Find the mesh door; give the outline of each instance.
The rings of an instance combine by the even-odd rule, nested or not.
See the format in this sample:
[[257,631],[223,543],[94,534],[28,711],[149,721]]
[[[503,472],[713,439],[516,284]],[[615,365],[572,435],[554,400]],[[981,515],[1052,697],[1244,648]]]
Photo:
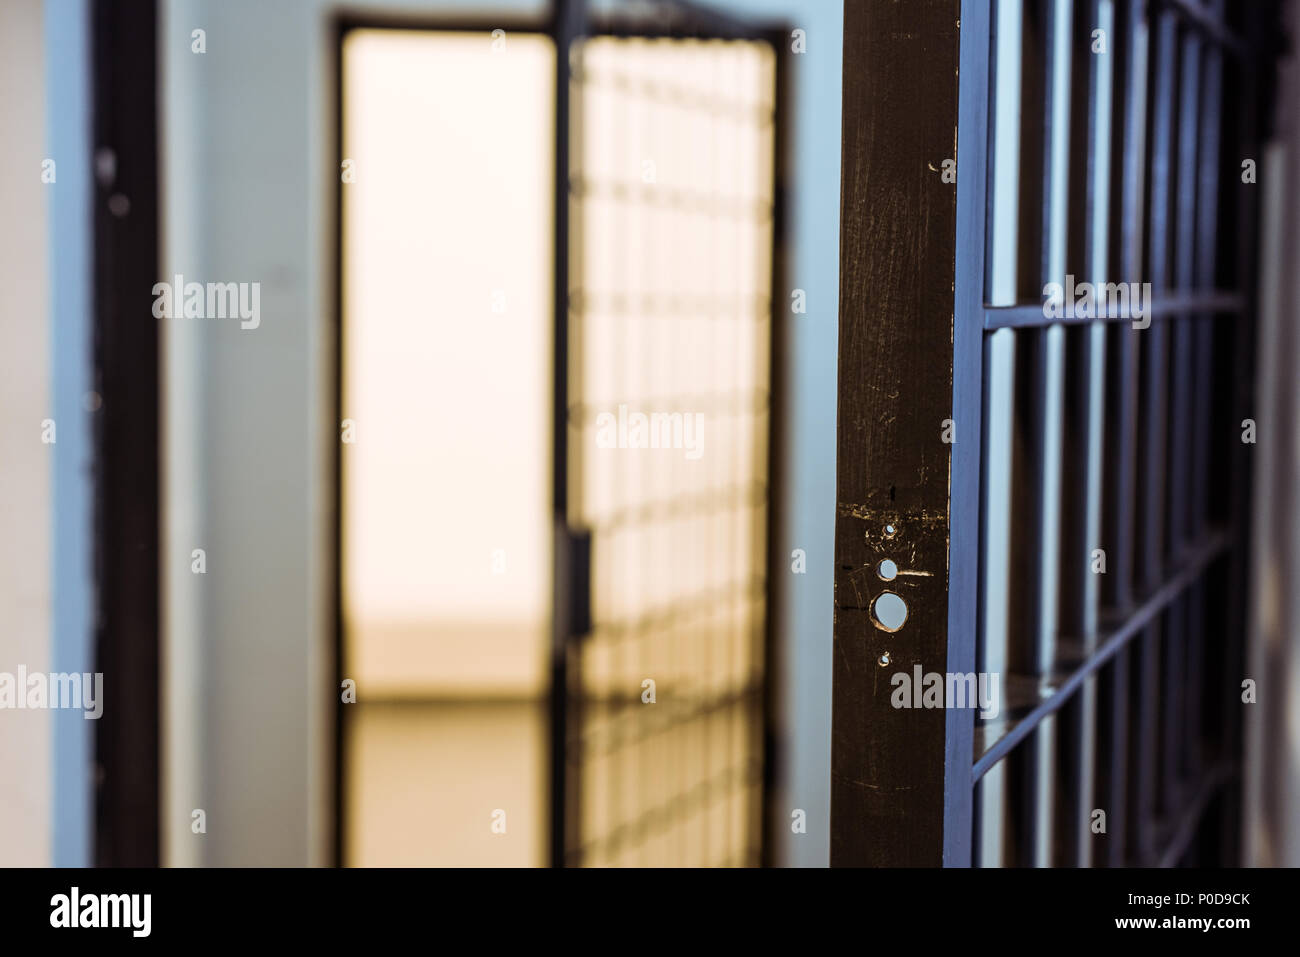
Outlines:
[[762,42],[594,37],[573,50],[571,98],[568,480],[569,523],[591,532],[591,631],[571,650],[569,764],[578,771],[568,790],[576,830],[567,836],[566,863],[597,865],[745,865],[759,863],[761,805],[774,185],[775,58]]

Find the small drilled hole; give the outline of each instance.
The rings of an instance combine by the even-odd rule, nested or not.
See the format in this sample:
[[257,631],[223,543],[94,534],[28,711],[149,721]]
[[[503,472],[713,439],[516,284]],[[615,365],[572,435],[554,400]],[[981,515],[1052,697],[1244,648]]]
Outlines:
[[890,664],[891,660],[890,654],[888,652],[884,652],[877,659],[879,666],[886,667]]
[[908,611],[906,603],[899,595],[891,592],[884,592],[873,602],[873,615],[878,626],[889,632],[898,631],[906,621]]
[[891,524],[887,524],[884,528],[884,536],[887,538],[893,538],[896,534],[896,530],[895,526]]
[[877,569],[878,576],[885,581],[892,581],[897,577],[898,571],[896,563],[890,559],[884,559],[878,564]]

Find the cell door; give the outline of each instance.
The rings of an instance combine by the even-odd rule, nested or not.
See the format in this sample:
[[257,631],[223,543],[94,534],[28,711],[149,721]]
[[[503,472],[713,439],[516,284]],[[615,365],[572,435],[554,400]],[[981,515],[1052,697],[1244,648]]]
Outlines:
[[556,864],[604,866],[753,865],[761,856],[766,673],[772,308],[776,257],[777,54],[760,33],[674,6],[671,21],[586,20],[570,10],[567,68],[559,68],[569,111],[561,119],[562,210],[557,211],[563,296],[557,379],[564,475],[556,477],[561,520],[556,579],[567,592],[557,595],[556,744]]
[[833,717],[832,864],[1099,866],[1233,863],[1236,855],[1247,523],[1249,386],[1253,344],[1256,190],[1241,173],[1241,158],[1258,155],[1256,48],[1267,29],[1264,6],[1125,0],[922,0],[907,4],[846,4],[836,612]]

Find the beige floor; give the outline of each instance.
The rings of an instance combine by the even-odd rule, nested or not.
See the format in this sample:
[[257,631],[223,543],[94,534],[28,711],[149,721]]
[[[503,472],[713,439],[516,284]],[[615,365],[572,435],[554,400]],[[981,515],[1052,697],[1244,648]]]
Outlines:
[[[547,854],[547,716],[544,702],[359,703],[349,714],[345,734],[347,773],[345,779],[345,864],[356,866],[541,866]],[[504,810],[505,833],[493,833],[493,814]]]
[[[548,859],[548,716],[545,702],[500,700],[357,704],[348,710],[345,732],[345,864],[352,866],[542,866]],[[595,736],[584,779],[585,864],[597,866],[733,866],[753,863],[759,768],[750,765],[744,730],[752,715],[741,702],[708,717],[673,725],[670,701],[648,709],[635,704],[618,723],[596,722],[587,728]],[[505,811],[505,833],[495,833],[492,826],[495,812]],[[637,740],[663,722],[668,728]],[[605,738],[620,727],[618,742]]]

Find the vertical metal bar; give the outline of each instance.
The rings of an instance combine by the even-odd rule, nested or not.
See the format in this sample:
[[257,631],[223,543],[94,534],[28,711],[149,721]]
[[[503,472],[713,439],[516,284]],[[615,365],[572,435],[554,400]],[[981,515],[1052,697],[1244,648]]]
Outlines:
[[[1033,603],[1034,673],[1045,677],[1055,668],[1060,617],[1061,565],[1061,512],[1065,362],[1065,329],[1058,323],[1037,332],[1033,420],[1039,443],[1034,486],[1035,536],[1039,566]],[[1047,20],[1049,45],[1044,148],[1042,282],[1066,284],[1066,245],[1068,221],[1071,43],[1073,0],[1052,0]],[[1059,716],[1047,717],[1034,735],[1033,864],[1042,867],[1051,866],[1056,798],[1055,770]]]
[[[1164,569],[1164,502],[1167,400],[1165,347],[1167,327],[1161,320],[1142,332],[1144,374],[1141,386],[1143,405],[1143,480],[1140,499],[1141,561],[1137,574],[1144,591],[1157,587]],[[1176,45],[1176,24],[1173,13],[1163,10],[1157,13],[1154,77],[1153,142],[1150,171],[1149,277],[1155,290],[1168,288],[1169,191]],[[1139,643],[1139,674],[1133,686],[1138,714],[1135,784],[1128,821],[1128,833],[1141,860],[1149,860],[1155,851],[1150,823],[1159,786],[1157,775],[1159,675],[1158,668],[1161,622],[1152,625]]]
[[[1090,369],[1088,353],[1091,324],[1071,324],[1063,329],[1060,515],[1058,630],[1053,671],[1064,669],[1082,658],[1090,586],[1088,517]],[[1090,281],[1092,211],[1088,203],[1090,180],[1095,160],[1090,107],[1094,62],[1089,31],[1095,20],[1096,0],[1077,0],[1070,29],[1072,64],[1080,68],[1070,70],[1068,135],[1072,154],[1082,161],[1070,163],[1067,173],[1067,222],[1075,226],[1066,233],[1063,269],[1078,282]],[[1054,779],[1056,806],[1051,834],[1050,863],[1056,866],[1076,866],[1079,847],[1085,737],[1084,696],[1081,689],[1056,714],[1055,762],[1049,770]]]
[[[703,635],[704,666],[702,673],[704,680],[701,684],[705,715],[700,725],[704,742],[703,757],[703,805],[700,812],[702,836],[701,845],[703,864],[713,863],[713,829],[710,825],[709,812],[713,798],[712,769],[714,765],[712,741],[716,713],[713,708],[714,703],[709,687],[718,664],[714,659],[713,646],[716,634],[716,624],[710,622]],[[721,165],[718,160],[718,130],[716,124],[711,124],[709,131],[708,153],[710,192],[716,191],[721,179]],[[714,555],[722,555],[719,538],[722,532],[721,523],[715,521],[707,548]],[[709,227],[711,244],[722,242],[722,227],[718,220],[710,218]],[[718,456],[709,465],[714,477],[710,483],[711,491],[722,486],[717,476],[723,469]],[[717,316],[711,313],[710,318],[714,354],[720,353]],[[709,58],[709,87],[715,90],[714,75],[717,60],[715,56]],[[715,273],[711,287],[711,296],[716,299],[720,291]],[[647,139],[652,143],[654,139],[653,124],[649,124]],[[715,377],[720,364],[715,359],[714,372]],[[653,107],[649,114],[653,120]]]
[[[1047,556],[1042,551],[1044,402],[1046,372],[1044,330],[1035,328],[1016,333],[1013,373],[1012,454],[1011,467],[1014,502],[1023,503],[1011,513],[1009,574],[1012,578],[1007,667],[1011,676],[1040,677],[1043,666],[1040,656],[1041,586]],[[1033,866],[1043,822],[1039,812],[1039,771],[1043,755],[1039,739],[1054,730],[1054,723],[1043,721],[1024,743],[1005,758],[1007,801],[1003,862],[1005,866]],[[1029,234],[1041,243],[1041,229]],[[1022,249],[1034,240],[1020,239]],[[1041,280],[1041,267],[1031,275]],[[1032,210],[1041,209],[1041,197]],[[1033,178],[1042,186],[1042,175]]]
[[[1174,199],[1173,262],[1169,278],[1171,288],[1190,293],[1194,286],[1197,192],[1199,61],[1199,41],[1194,32],[1188,31],[1182,36],[1177,93],[1178,98],[1176,192]],[[1171,375],[1172,383],[1170,419],[1169,501],[1166,542],[1168,559],[1174,560],[1191,539],[1190,501],[1193,394],[1192,338],[1193,330],[1185,316],[1179,315],[1171,320]]]
[[[1192,541],[1191,490],[1194,395],[1193,341],[1194,329],[1185,315],[1170,319],[1172,341],[1171,364],[1170,455],[1168,467],[1169,502],[1166,555],[1170,565]],[[1198,169],[1199,40],[1192,30],[1183,35],[1179,69],[1178,108],[1178,143],[1174,229],[1172,283],[1179,291],[1192,291],[1194,280]],[[1188,624],[1186,596],[1170,606],[1165,644],[1166,651],[1162,693],[1163,717],[1163,781],[1162,807],[1169,815],[1178,812],[1182,803],[1182,754],[1186,731],[1182,718],[1186,678]]]
[[[1112,437],[1108,488],[1114,489],[1114,500],[1107,506],[1109,553],[1106,604],[1123,613],[1133,605],[1136,488],[1139,356],[1138,343],[1140,336],[1129,324],[1120,324],[1113,338],[1115,400],[1106,435]],[[1147,28],[1144,15],[1144,0],[1121,0],[1124,102],[1122,136],[1117,138],[1114,152],[1120,167],[1118,270],[1123,281],[1139,281],[1143,268],[1147,85]]]
[[[1204,54],[1204,80],[1199,108],[1201,134],[1198,182],[1198,206],[1196,264],[1193,285],[1203,289],[1215,288],[1220,153],[1219,131],[1223,76],[1221,50],[1209,43]],[[1192,500],[1193,534],[1199,540],[1210,528],[1209,478],[1215,418],[1211,400],[1214,371],[1214,316],[1206,315],[1195,319],[1195,363],[1197,384]],[[1206,578],[1202,578],[1192,592],[1188,654],[1190,664],[1183,721],[1187,730],[1185,762],[1198,774],[1204,762],[1201,752],[1202,712],[1202,683],[1204,679]]]
[[[1082,621],[1085,652],[1095,652],[1098,640],[1101,582],[1091,563],[1094,550],[1102,546],[1107,346],[1111,334],[1105,322],[1094,322],[1089,330],[1087,343],[1088,391],[1087,500],[1084,551],[1089,562],[1084,575],[1085,598]],[[1115,52],[1109,43],[1105,51],[1094,55],[1094,69],[1090,84],[1091,130],[1088,202],[1089,271],[1094,283],[1107,283],[1110,270],[1109,256],[1111,177],[1111,121]],[[1074,861],[1080,866],[1090,866],[1093,860],[1094,832],[1091,827],[1096,783],[1098,701],[1100,680],[1092,678],[1081,688],[1082,732],[1077,829],[1079,837]],[[1114,0],[1097,0],[1093,22],[1113,44],[1115,17]]]
[[[333,687],[340,687],[345,665],[344,594],[342,515],[342,459],[341,444],[335,443],[333,449],[332,537],[331,546],[334,578],[333,623],[332,645],[334,674]],[[331,857],[335,867],[345,866],[350,811],[346,799],[346,786],[347,716],[341,695],[333,695],[333,761],[331,787],[333,821]],[[343,231],[344,185],[340,179],[335,183],[333,289],[335,339],[334,344],[332,393],[333,397],[332,422],[343,422],[344,328],[343,315]],[[340,163],[344,155],[346,108],[343,94],[342,55],[346,26],[339,22],[334,44],[336,68],[333,74],[335,114],[333,162]]]
[[550,721],[550,859],[552,867],[565,867],[567,849],[577,841],[578,766],[581,743],[577,696],[571,695],[572,668],[578,655],[570,652],[577,619],[581,613],[575,606],[576,564],[568,525],[569,429],[570,191],[571,88],[570,54],[583,29],[585,0],[556,0],[552,33],[555,44],[555,111],[553,317],[554,325],[552,447],[552,497],[554,540],[554,563]]
[[[1120,323],[1111,337],[1111,376],[1114,399],[1106,428],[1109,440],[1107,489],[1114,495],[1107,503],[1108,570],[1104,600],[1113,613],[1124,615],[1133,605],[1137,471],[1137,432],[1139,392],[1139,342],[1142,332]],[[1122,129],[1112,151],[1119,168],[1119,228],[1117,248],[1119,278],[1127,282],[1140,281],[1143,261],[1147,99],[1147,29],[1144,0],[1122,0],[1118,9],[1120,25],[1116,49],[1122,58],[1123,96]],[[1131,652],[1116,655],[1107,687],[1110,707],[1106,727],[1107,779],[1098,794],[1102,809],[1107,813],[1107,864],[1113,868],[1125,864],[1129,810],[1128,793],[1131,784],[1129,710]]]
[[[1034,328],[1017,332],[1007,345],[995,335],[993,358],[1005,357],[1013,364],[1009,375],[999,376],[990,368],[991,383],[1003,378],[1014,385],[1011,395],[1009,472],[1012,504],[1007,517],[1007,572],[1009,577],[1006,651],[1007,687],[1011,687],[1011,676],[1035,676],[1041,672],[1041,583],[1044,576],[1042,542],[1042,476],[1045,409],[1042,399],[1046,372],[1043,357],[1046,330]],[[1026,302],[1041,300],[1047,264],[1046,257],[1051,208],[1048,201],[1051,107],[1048,92],[1052,45],[1052,0],[1016,0],[1017,10],[1002,9],[998,27],[1004,27],[1002,14],[1019,19],[1019,91],[1014,113],[1020,125],[1017,131],[1019,202],[1015,243],[1017,249],[1016,296]],[[1029,741],[1009,754],[1003,763],[1006,795],[1002,863],[1017,866],[1033,864],[1038,828],[1040,737],[1053,726],[1041,724]]]
[[[1103,422],[1107,328],[1101,321],[1067,330],[1069,357],[1066,372],[1065,465],[1062,512],[1065,516],[1061,629],[1068,641],[1067,656],[1084,656],[1096,648],[1097,610],[1101,574],[1094,569],[1094,550],[1100,546]],[[1094,29],[1100,29],[1109,42],[1113,32],[1112,0],[1092,0],[1076,9],[1075,34],[1076,54],[1089,70],[1074,86],[1076,135],[1084,141],[1086,162],[1070,172],[1071,204],[1083,218],[1084,229],[1072,231],[1068,268],[1098,286],[1105,283],[1108,263],[1111,79],[1113,53],[1109,47],[1093,52]],[[1091,831],[1087,825],[1093,797],[1097,681],[1090,678],[1061,714],[1061,741],[1068,744],[1058,755],[1057,769],[1062,783],[1055,855],[1059,864],[1087,867],[1091,860]]]
[[770,36],[774,59],[773,200],[773,253],[769,302],[768,508],[765,523],[767,566],[766,584],[766,617],[761,637],[764,646],[756,657],[762,664],[764,677],[762,705],[763,717],[760,755],[764,766],[758,810],[760,825],[759,866],[773,866],[778,822],[775,806],[776,783],[783,759],[777,723],[779,702],[775,676],[781,673],[781,646],[778,625],[785,617],[778,602],[783,590],[775,586],[776,570],[785,568],[785,547],[779,531],[785,527],[788,446],[786,417],[788,378],[786,361],[790,324],[778,320],[778,303],[784,303],[787,288],[787,220],[789,145],[787,140],[790,63],[785,31]]
[[[981,553],[979,559],[979,624],[977,662],[981,672],[998,675],[1005,694],[1011,629],[1011,560],[1016,332],[1003,328],[984,339],[982,415]],[[1020,160],[1020,122],[1022,31],[1020,0],[997,0],[994,19],[988,25],[993,72],[986,135],[991,158],[984,215],[987,233],[987,298],[993,305],[1013,305],[1017,297]],[[1002,865],[1005,837],[1007,762],[1000,762],[979,781],[978,865],[992,867]],[[963,184],[970,189],[969,176],[959,180],[959,220],[965,209],[961,204]],[[970,77],[962,67],[963,98]],[[958,296],[965,294],[964,286],[958,285]]]
[[[1143,336],[1146,380],[1146,425],[1142,496],[1141,563],[1138,573],[1142,589],[1158,587],[1164,567],[1167,391],[1167,323],[1154,320]],[[1170,12],[1162,10],[1158,13],[1154,71],[1153,144],[1150,171],[1149,244],[1148,274],[1156,292],[1169,288],[1170,197],[1174,83],[1176,64],[1176,21]]]
[[[159,862],[159,432],[158,323],[149,321],[150,293],[158,272],[156,4],[113,2],[93,5],[94,133],[96,148],[112,151],[117,171],[112,181],[99,180],[94,195],[95,372],[103,406],[97,415],[95,442],[95,575],[98,597],[96,640],[97,669],[110,676],[115,705],[105,710],[96,727],[96,759],[100,769],[95,805],[95,863],[101,866],[157,866]],[[128,212],[117,214],[108,207],[113,193],[129,200]]]
[[1093,855],[1093,863],[1110,867],[1121,867],[1124,862],[1126,824],[1126,794],[1128,785],[1129,751],[1128,745],[1129,653],[1127,649],[1116,656],[1109,669],[1103,672],[1098,694],[1104,704],[1099,713],[1098,749],[1109,757],[1109,761],[1099,766],[1099,778],[1096,791],[1099,808],[1106,814],[1105,851]]
[[[963,0],[961,12],[958,121],[955,299],[953,338],[952,405],[956,437],[950,462],[951,474],[947,672],[966,675],[976,671],[981,486],[983,331],[989,85],[990,13],[987,0]],[[943,865],[970,866],[972,857],[974,708],[948,708],[945,745]]]

